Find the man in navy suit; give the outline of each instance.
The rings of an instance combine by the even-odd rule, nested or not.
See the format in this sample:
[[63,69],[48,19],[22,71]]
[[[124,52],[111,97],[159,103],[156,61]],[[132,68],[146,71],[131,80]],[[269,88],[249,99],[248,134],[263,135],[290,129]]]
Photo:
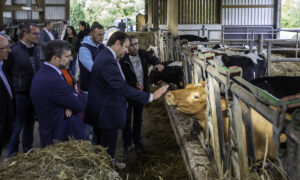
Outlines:
[[50,40],[58,39],[57,38],[55,34],[53,34],[54,26],[54,25],[53,21],[47,21],[44,23],[44,27],[40,33],[39,40],[40,55],[40,59],[44,61],[45,59],[45,57],[44,52],[47,45]]
[[46,48],[45,55],[46,60],[34,77],[32,81],[31,90],[31,98],[38,118],[41,146],[41,148],[53,143],[53,140],[66,141],[68,140],[68,136],[72,136],[76,139],[85,139],[83,122],[80,118],[79,113],[83,110],[83,106],[78,95],[74,89],[67,84],[60,70],[67,67],[72,59],[71,50],[71,45],[65,41],[59,40],[55,40],[49,42]]
[[[125,79],[118,60],[123,57],[128,50],[129,44],[129,36],[123,32],[119,31],[113,34],[109,39],[107,43],[107,48],[103,49],[96,57],[94,64],[92,68],[88,99],[85,117],[85,121],[93,126],[97,137],[97,143],[108,148],[108,153],[113,159],[114,157],[118,133],[118,129],[124,129],[126,121],[127,98],[138,102],[142,104],[145,104],[159,98],[166,92],[168,85],[162,87],[152,94],[136,89],[126,84]],[[124,168],[126,165],[122,163],[122,165],[118,166],[117,161],[115,164],[120,168]]]
[[0,113],[0,157],[1,155],[1,149],[8,143],[12,133],[13,124],[14,120],[15,112],[14,96],[12,82],[11,82],[7,73],[2,67],[3,63],[3,60],[7,60],[10,49],[9,43],[6,37],[2,35],[0,35],[0,108],[1,106]]

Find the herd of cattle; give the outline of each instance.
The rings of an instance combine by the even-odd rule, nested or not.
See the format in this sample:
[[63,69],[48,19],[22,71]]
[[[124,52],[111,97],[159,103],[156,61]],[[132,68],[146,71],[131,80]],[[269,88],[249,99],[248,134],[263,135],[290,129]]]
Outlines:
[[[254,85],[266,91],[279,99],[288,96],[297,94],[300,95],[300,77],[290,77],[286,76],[274,77],[265,77],[267,65],[267,60],[263,55],[255,53],[246,53],[231,55],[220,53],[217,48],[224,48],[221,46],[217,46],[209,50],[206,48],[198,47],[198,51],[205,53],[209,52],[215,54],[214,61],[215,63],[228,68],[236,65],[242,69],[242,78]],[[200,84],[189,84],[184,89],[183,82],[183,74],[182,62],[165,62],[165,69],[161,72],[154,69],[150,72],[149,79],[150,77],[150,83],[155,83],[161,80],[167,83],[175,84],[180,89],[169,91],[166,95],[166,100],[168,105],[177,107],[176,109],[196,119],[204,131],[206,128],[206,118],[207,94],[205,88],[205,82],[201,82]],[[261,115],[253,109],[251,109],[251,115],[253,126],[253,131],[255,154],[257,160],[262,160],[264,156],[266,142],[268,142],[268,148],[267,157],[271,159],[276,159],[276,150],[273,138],[273,125]],[[222,111],[225,142],[228,143],[228,124],[227,103],[223,97],[221,100]],[[284,143],[287,139],[286,134],[281,134],[280,139],[280,143]],[[183,36],[179,38],[191,40],[191,36]],[[241,102],[242,112],[243,110],[243,103]],[[206,39],[201,39],[201,41],[206,41]],[[245,133],[243,138],[246,138]]]

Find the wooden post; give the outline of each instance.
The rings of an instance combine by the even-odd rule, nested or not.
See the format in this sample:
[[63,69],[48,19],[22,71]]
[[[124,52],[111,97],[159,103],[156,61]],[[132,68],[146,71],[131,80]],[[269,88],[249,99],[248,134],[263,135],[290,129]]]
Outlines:
[[168,0],[167,7],[167,23],[168,29],[170,29],[172,35],[177,36],[178,34],[178,12],[179,14],[178,7],[178,0]]
[[158,0],[153,0],[153,30],[156,31],[159,29],[159,13]]
[[148,0],[148,22],[147,20],[148,27],[152,27],[152,23],[154,22],[152,22],[153,10],[153,0]]
[[45,0],[38,0],[39,4],[38,2],[39,8],[42,8],[43,11],[39,12],[39,19],[40,23],[44,23],[45,21]]
[[65,11],[66,12],[65,19],[66,20],[69,22],[70,20],[70,0],[66,0],[66,4]]
[[[281,0],[277,0],[275,1],[274,2],[274,15],[275,13],[274,18],[274,29],[276,29],[276,30],[280,28],[281,24]],[[276,38],[279,39],[280,32],[276,32]]]
[[6,2],[6,0],[1,0],[0,3],[0,24],[1,24],[5,23],[3,21],[3,8]]
[[[30,21],[32,20],[32,11],[27,11],[27,20]],[[32,5],[32,1],[30,0],[26,0],[26,5],[27,7],[31,7]]]

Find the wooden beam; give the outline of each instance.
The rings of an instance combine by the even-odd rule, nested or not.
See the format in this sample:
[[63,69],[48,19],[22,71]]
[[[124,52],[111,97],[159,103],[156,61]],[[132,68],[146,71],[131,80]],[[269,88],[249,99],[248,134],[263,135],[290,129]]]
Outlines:
[[168,29],[170,29],[172,35],[177,36],[178,34],[178,11],[179,13],[178,6],[178,0],[168,0],[167,7],[167,23]]
[[158,0],[153,0],[153,30],[155,31],[159,29],[159,13]]
[[153,10],[153,0],[148,0],[148,19],[147,23],[149,27],[152,27],[153,21],[152,22]]
[[4,8],[3,8],[6,2],[6,0],[0,0],[0,25],[4,23],[3,20],[3,14]]
[[67,21],[70,21],[70,0],[66,0],[66,5],[65,9],[66,15],[65,16]]
[[45,21],[45,0],[39,0],[39,8],[42,8],[43,11],[39,12],[39,19],[40,23],[44,23]]
[[36,6],[28,7],[29,6],[17,5],[10,6],[8,5],[4,5],[3,7],[3,11],[34,11],[43,12],[43,9]]

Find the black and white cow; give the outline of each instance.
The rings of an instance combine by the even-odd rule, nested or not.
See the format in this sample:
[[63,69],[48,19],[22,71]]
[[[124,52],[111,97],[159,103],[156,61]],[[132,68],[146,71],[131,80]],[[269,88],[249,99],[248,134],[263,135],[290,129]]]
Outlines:
[[242,68],[242,76],[245,80],[250,81],[257,78],[262,77],[265,75],[267,64],[266,58],[262,55],[261,54],[247,53],[249,54],[234,55],[230,56],[226,55],[218,56],[215,57],[215,62],[220,65],[224,66],[228,68],[232,66],[238,66]]
[[179,36],[179,40],[187,40],[188,42],[197,41],[204,42],[208,42],[208,41],[207,37],[201,37],[194,35],[179,35],[178,38]]
[[[156,83],[161,80],[167,83],[171,83],[176,85],[178,89],[179,88],[183,88],[183,77],[182,62],[177,61],[175,62],[166,62],[162,63],[164,66],[164,70],[160,72],[156,69],[152,69],[149,74],[149,83]],[[175,89],[177,88],[172,88]]]
[[[291,96],[295,95],[299,96],[300,94],[300,76],[272,76],[270,77],[263,77],[252,80],[250,83],[262,89],[277,98],[280,99],[287,96]],[[287,113],[291,113],[299,107],[295,107],[295,108],[288,109]]]

